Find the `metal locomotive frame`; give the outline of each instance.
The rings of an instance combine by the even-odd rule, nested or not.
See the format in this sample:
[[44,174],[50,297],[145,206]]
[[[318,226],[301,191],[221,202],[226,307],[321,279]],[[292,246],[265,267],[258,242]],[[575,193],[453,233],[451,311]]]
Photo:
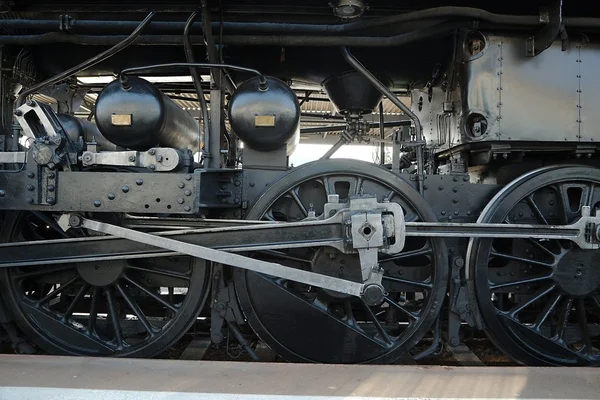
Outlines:
[[[262,22],[221,21],[215,26],[250,34],[213,36],[212,5],[182,6],[170,20],[158,20],[154,10],[142,21],[87,20],[60,13],[58,33],[47,11],[23,4],[32,17],[0,19],[0,27],[38,32],[0,35],[3,128],[0,139],[0,208],[3,218],[0,249],[0,320],[20,352],[32,351],[24,336],[46,351],[67,354],[149,357],[166,350],[193,325],[199,312],[210,317],[212,341],[223,342],[224,326],[253,354],[239,326],[247,324],[266,343],[288,360],[335,363],[391,362],[407,354],[419,359],[437,352],[441,339],[457,347],[464,325],[483,330],[502,351],[521,363],[535,365],[600,365],[600,200],[595,105],[599,101],[597,32],[600,18],[563,17],[563,1],[554,1],[544,14],[494,14],[466,7],[440,7],[366,18],[363,2],[339,0],[333,10],[336,18],[357,20],[340,24],[318,22],[282,23],[277,13]],[[299,103],[296,79],[319,85],[345,121],[340,137],[321,160],[290,169],[287,159],[299,142],[301,105],[310,98],[309,90]],[[379,166],[358,161],[330,159],[341,146],[369,139],[366,117],[381,103],[383,95],[407,117],[391,137],[392,163]],[[189,70],[200,107],[200,124],[172,101],[176,96],[134,75]],[[71,43],[78,48],[113,46],[63,72],[39,79],[34,67],[55,67],[40,44]],[[108,70],[118,73],[118,78],[101,89],[88,121],[74,116],[89,89],[74,77],[83,72]],[[143,46],[185,46],[185,63],[165,52],[149,55],[154,64],[137,61],[111,63],[124,48],[146,56]],[[439,50],[421,52],[423,69],[386,63],[395,57],[376,50],[379,45],[418,51],[423,42]],[[258,46],[257,54],[271,55],[275,47],[298,63],[280,68],[244,53],[243,46]],[[323,56],[331,62],[315,67],[299,62],[313,48],[342,48]],[[367,68],[347,47],[372,47],[365,53],[376,68]],[[193,46],[205,42],[209,63],[196,63]],[[434,343],[418,355],[410,352],[430,332]],[[56,108],[44,103],[37,92],[57,100]],[[399,90],[411,96],[411,108],[398,98]],[[210,71],[210,85],[201,80],[198,70]],[[380,105],[380,134],[385,139],[383,111]],[[185,11],[192,12],[185,24],[176,18]],[[202,29],[203,41],[189,33]],[[226,52],[236,64],[222,62]],[[181,29],[183,37],[164,34]],[[38,55],[34,66],[28,54]]]

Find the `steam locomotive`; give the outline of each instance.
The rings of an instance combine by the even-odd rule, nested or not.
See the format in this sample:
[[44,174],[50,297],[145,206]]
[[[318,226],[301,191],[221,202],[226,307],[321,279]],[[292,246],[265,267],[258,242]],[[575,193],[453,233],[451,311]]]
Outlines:
[[[251,331],[285,360],[297,362],[342,363],[390,363],[407,356],[419,359],[435,354],[441,343],[458,347],[466,331],[482,331],[507,355],[523,365],[600,365],[600,168],[597,106],[600,102],[600,18],[581,1],[567,0],[489,2],[485,11],[472,2],[360,0],[255,1],[230,0],[190,2],[45,2],[0,0],[0,221],[0,320],[16,351],[93,356],[152,357],[167,350],[202,317],[209,321],[211,341],[237,340],[253,354],[244,333]],[[316,132],[334,139],[331,148],[318,160],[293,167],[289,159],[304,137]],[[331,157],[341,148],[365,141],[381,146],[378,163]],[[334,111],[309,113],[311,104]]]

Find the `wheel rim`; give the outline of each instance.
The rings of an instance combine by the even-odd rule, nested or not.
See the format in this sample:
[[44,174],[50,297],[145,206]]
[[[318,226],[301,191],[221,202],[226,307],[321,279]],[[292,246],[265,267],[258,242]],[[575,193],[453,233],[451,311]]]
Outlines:
[[[391,362],[404,355],[427,333],[438,314],[446,292],[447,274],[447,255],[443,239],[423,239],[413,240],[408,238],[402,253],[388,257],[381,265],[386,271],[383,284],[389,294],[382,305],[370,308],[362,300],[280,279],[274,279],[248,271],[235,269],[234,276],[238,299],[250,325],[261,339],[290,362],[355,363]],[[248,215],[249,219],[270,219],[293,221],[305,219],[312,204],[317,215],[321,214],[328,194],[338,193],[342,202],[350,195],[362,194],[375,194],[380,202],[384,198],[400,203],[405,211],[406,221],[435,220],[430,210],[422,205],[422,198],[404,181],[388,171],[371,164],[350,160],[330,160],[306,164],[275,183],[254,205]],[[268,260],[333,276],[360,281],[360,269],[358,257],[320,248],[253,253],[252,257]]]
[[[3,297],[13,315],[14,320],[29,338],[47,352],[58,354],[139,357],[151,357],[167,349],[185,333],[194,322],[206,298],[208,278],[208,272],[203,261],[184,257],[142,259],[131,262],[121,260],[106,262],[13,268],[3,269],[1,283]],[[11,215],[6,219],[2,235],[3,241],[16,241],[54,239],[62,237],[50,216],[39,213],[18,212]]]
[[[600,365],[600,268],[595,267],[600,261],[600,251],[580,249],[569,241],[522,239],[472,239],[469,244],[468,261],[470,272],[474,278],[477,302],[485,323],[488,336],[508,355],[521,363],[533,365]],[[483,223],[512,223],[566,225],[580,218],[582,206],[600,207],[600,170],[584,167],[564,167],[537,171],[509,185],[490,202],[478,220]]]

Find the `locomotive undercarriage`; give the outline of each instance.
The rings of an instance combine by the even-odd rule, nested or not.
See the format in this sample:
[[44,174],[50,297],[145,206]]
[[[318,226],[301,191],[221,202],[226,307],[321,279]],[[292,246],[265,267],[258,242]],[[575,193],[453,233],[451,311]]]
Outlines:
[[[137,25],[125,20],[121,25],[62,17],[66,32],[47,34],[49,13],[31,6],[29,17],[7,19],[2,27],[33,30],[2,35],[2,131],[0,135],[0,242],[0,318],[18,352],[44,351],[59,354],[152,357],[168,349],[202,317],[209,318],[211,341],[221,344],[227,331],[253,354],[242,333],[250,330],[288,361],[331,363],[388,363],[407,356],[423,359],[439,350],[441,341],[457,347],[465,329],[482,330],[499,349],[518,362],[530,365],[600,365],[600,221],[600,177],[595,128],[597,57],[595,18],[565,18],[553,7],[542,23],[526,15],[497,18],[478,13],[423,29],[439,37],[439,52],[424,51],[422,72],[396,65],[371,68],[383,54],[374,48],[363,51],[372,57],[366,69],[348,49],[327,46],[372,46],[379,36],[286,36],[267,44],[269,35],[211,37],[210,6],[188,18],[184,36],[201,25],[206,44],[192,35],[183,60],[157,53],[150,62],[106,57],[98,68],[92,65],[58,78],[48,73],[42,43],[69,41],[86,52],[95,45],[120,45]],[[287,158],[297,143],[301,108],[315,91],[323,91],[336,108],[341,125],[322,128],[343,131],[333,149],[374,138],[364,121],[385,96],[405,118],[389,123],[401,128],[386,135],[382,105],[377,139],[391,148],[391,164],[329,158],[290,168]],[[322,69],[297,65],[278,70],[267,61],[245,57],[241,46],[257,46],[256,55],[281,47],[281,59],[309,55],[301,45],[332,49]],[[180,22],[153,21],[153,13],[137,28],[145,33],[126,48],[142,56],[144,44],[163,41],[161,48],[170,49],[176,38],[152,33],[178,28]],[[210,83],[193,76],[191,86],[152,85],[134,76],[149,71],[160,75],[165,68],[171,75],[178,71],[210,71]],[[200,106],[199,126],[171,102],[186,91],[200,93],[212,107]],[[74,78],[109,70],[118,76],[96,96],[85,96],[95,90]],[[408,26],[385,46],[419,46],[430,36]],[[197,63],[187,49],[207,48],[209,63]],[[318,30],[322,23],[281,25],[281,29]],[[244,27],[231,20],[227,29],[271,29],[253,22]],[[420,354],[414,348],[426,337],[433,338],[431,346]],[[91,111],[88,126],[77,117],[82,105]],[[523,103],[538,102],[525,119]],[[144,100],[146,111],[135,106],[135,96]],[[90,34],[80,44],[78,28]],[[577,29],[584,39],[564,35]],[[72,53],[72,66],[85,55]],[[378,17],[371,18],[371,29],[376,31]],[[232,55],[227,65],[218,53]]]

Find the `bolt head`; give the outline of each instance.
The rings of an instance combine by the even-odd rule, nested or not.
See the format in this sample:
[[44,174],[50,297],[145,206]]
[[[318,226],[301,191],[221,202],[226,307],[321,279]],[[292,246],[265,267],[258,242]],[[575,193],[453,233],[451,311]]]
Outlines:
[[122,190],[123,193],[128,193],[130,189],[129,190],[129,186],[122,186],[121,190]]
[[156,154],[156,150],[155,149],[151,149],[147,152],[151,155],[155,155]]
[[77,227],[81,224],[81,220],[79,216],[75,215],[71,215],[69,219],[69,225],[72,227]]
[[129,161],[130,162],[135,162],[136,158],[136,157],[132,155],[128,157]]
[[94,200],[93,205],[96,207],[100,207],[102,205],[100,200]]
[[114,200],[115,198],[115,194],[111,193],[110,192],[107,196],[109,200]]
[[150,164],[149,167],[150,170],[154,171],[156,168],[157,167],[153,164]]
[[136,185],[140,186],[143,185],[144,181],[143,183],[143,179],[139,178],[136,181]]

